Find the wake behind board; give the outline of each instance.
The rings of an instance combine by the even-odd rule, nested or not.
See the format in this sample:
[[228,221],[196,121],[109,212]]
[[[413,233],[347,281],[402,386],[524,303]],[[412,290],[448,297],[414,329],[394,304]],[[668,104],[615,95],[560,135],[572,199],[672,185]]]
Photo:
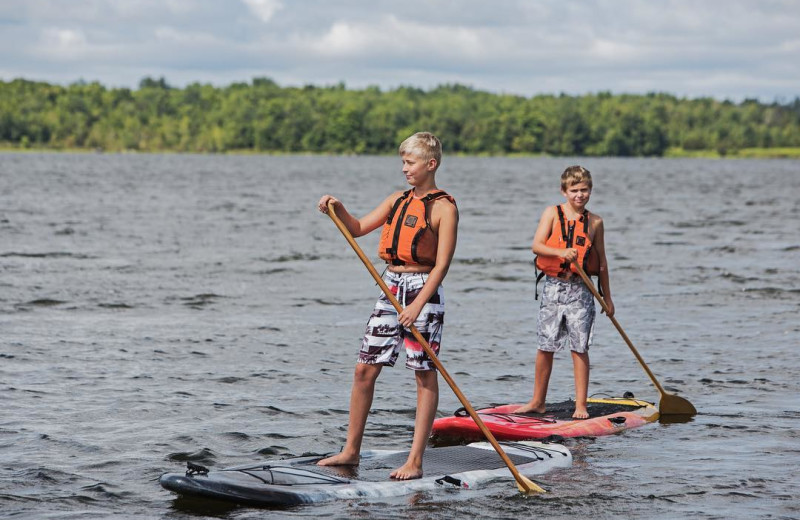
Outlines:
[[[377,450],[363,451],[359,466],[316,466],[320,456],[265,461],[217,470],[210,470],[190,463],[186,473],[166,473],[160,479],[160,484],[165,488],[178,494],[223,500],[245,505],[276,506],[314,503],[337,499],[393,497],[444,487],[473,489],[498,478],[513,478],[508,468],[490,444],[483,442],[468,445],[426,449],[423,465],[424,478],[402,481],[389,479],[389,473],[406,461],[409,451]],[[528,476],[542,474],[554,468],[571,466],[572,455],[563,445],[535,442],[504,444],[504,450],[521,474]]]
[[[544,413],[517,414],[512,412],[522,405],[513,404],[477,410],[484,423],[498,440],[508,440],[545,439],[552,436],[569,437],[593,437],[614,434],[624,430],[638,427],[658,419],[659,415],[657,408],[651,403],[639,400],[624,398],[589,399],[586,404],[590,415],[589,419],[573,419],[574,401],[546,405],[548,410]],[[482,439],[483,435],[474,421],[462,408],[455,412],[454,416],[436,419],[433,424],[432,436],[436,442],[469,441]]]

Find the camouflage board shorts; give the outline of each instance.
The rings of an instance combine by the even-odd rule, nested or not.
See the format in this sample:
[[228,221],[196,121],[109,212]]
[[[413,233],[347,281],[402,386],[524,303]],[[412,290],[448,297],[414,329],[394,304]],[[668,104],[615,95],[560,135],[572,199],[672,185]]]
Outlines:
[[538,316],[537,333],[539,349],[543,351],[554,352],[560,351],[566,347],[577,353],[584,353],[588,351],[593,339],[595,308],[592,291],[579,279],[567,281],[546,275]]
[[[410,331],[399,325],[397,312],[384,294],[381,294],[368,321],[358,358],[358,363],[394,366],[402,344],[406,352],[406,367],[413,370],[435,370],[434,364],[423,348],[415,339]],[[442,333],[444,312],[444,299],[442,287],[440,286],[421,311],[414,324],[434,352],[438,355]],[[383,278],[389,288],[403,307],[413,302],[421,290],[428,277],[428,273],[396,273],[387,270]]]

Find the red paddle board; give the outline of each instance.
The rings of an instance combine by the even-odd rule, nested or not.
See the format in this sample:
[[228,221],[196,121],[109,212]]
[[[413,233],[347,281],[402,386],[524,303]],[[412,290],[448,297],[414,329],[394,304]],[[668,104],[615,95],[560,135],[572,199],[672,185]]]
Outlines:
[[[478,414],[497,440],[509,440],[543,439],[551,436],[570,437],[593,437],[607,435],[642,426],[659,418],[659,412],[652,403],[634,399],[622,398],[607,398],[599,399],[591,398],[586,401],[590,417],[586,419],[573,419],[574,401],[554,404],[547,404],[547,412],[522,414],[512,413],[522,404],[512,404],[477,410]],[[432,435],[436,441],[469,441],[482,439],[483,435],[477,425],[463,408],[458,410],[450,417],[439,418],[434,421]]]

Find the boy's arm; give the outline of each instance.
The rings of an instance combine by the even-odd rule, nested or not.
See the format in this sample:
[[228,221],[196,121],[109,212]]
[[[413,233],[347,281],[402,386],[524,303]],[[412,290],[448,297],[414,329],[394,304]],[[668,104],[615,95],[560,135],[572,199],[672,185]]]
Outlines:
[[360,219],[356,218],[349,213],[341,201],[330,195],[324,195],[318,203],[318,208],[321,213],[328,214],[328,203],[333,201],[336,214],[354,238],[365,235],[383,225],[387,218],[393,203],[402,192],[395,192],[384,200],[374,209],[369,213]]
[[573,248],[566,249],[562,248],[554,248],[546,245],[546,241],[550,236],[553,226],[554,219],[558,219],[556,209],[552,206],[548,206],[543,212],[536,230],[532,246],[533,253],[537,255],[560,257],[571,262],[578,256],[577,250]]
[[439,200],[434,202],[431,214],[431,221],[434,226],[438,220],[438,244],[435,264],[421,290],[412,303],[405,307],[398,317],[398,321],[405,327],[410,327],[418,317],[423,307],[434,294],[439,286],[443,281],[449,269],[455,251],[457,238],[458,213],[455,205],[447,201]]
[[610,317],[614,315],[615,310],[611,295],[610,284],[607,260],[605,251],[604,236],[604,228],[602,219],[597,217],[597,225],[594,235],[594,239],[592,243],[592,248],[596,251],[599,262],[599,282],[605,303],[609,310],[608,315]]

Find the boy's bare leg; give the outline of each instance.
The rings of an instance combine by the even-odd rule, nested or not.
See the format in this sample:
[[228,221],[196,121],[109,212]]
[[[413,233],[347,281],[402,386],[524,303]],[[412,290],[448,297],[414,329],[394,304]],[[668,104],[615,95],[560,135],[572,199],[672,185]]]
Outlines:
[[407,480],[421,478],[423,474],[422,464],[423,456],[431,431],[438,405],[439,395],[437,372],[433,370],[415,371],[417,387],[417,404],[414,433],[412,445],[407,461],[404,465],[390,473],[390,477],[401,480]]
[[381,371],[383,365],[373,365],[357,363],[355,370],[350,402],[348,432],[345,446],[340,453],[318,461],[317,464],[322,466],[335,465],[355,465],[359,463],[361,446],[367,418],[372,404],[376,379]]
[[514,413],[530,413],[528,412],[542,413],[546,411],[546,397],[550,378],[552,370],[554,353],[540,350],[538,350],[535,365],[535,377],[533,398],[526,404],[514,411]]
[[589,357],[588,352],[580,353],[572,352],[573,365],[574,371],[576,402],[573,418],[581,419],[585,419],[589,417],[587,405],[589,374],[590,370]]

